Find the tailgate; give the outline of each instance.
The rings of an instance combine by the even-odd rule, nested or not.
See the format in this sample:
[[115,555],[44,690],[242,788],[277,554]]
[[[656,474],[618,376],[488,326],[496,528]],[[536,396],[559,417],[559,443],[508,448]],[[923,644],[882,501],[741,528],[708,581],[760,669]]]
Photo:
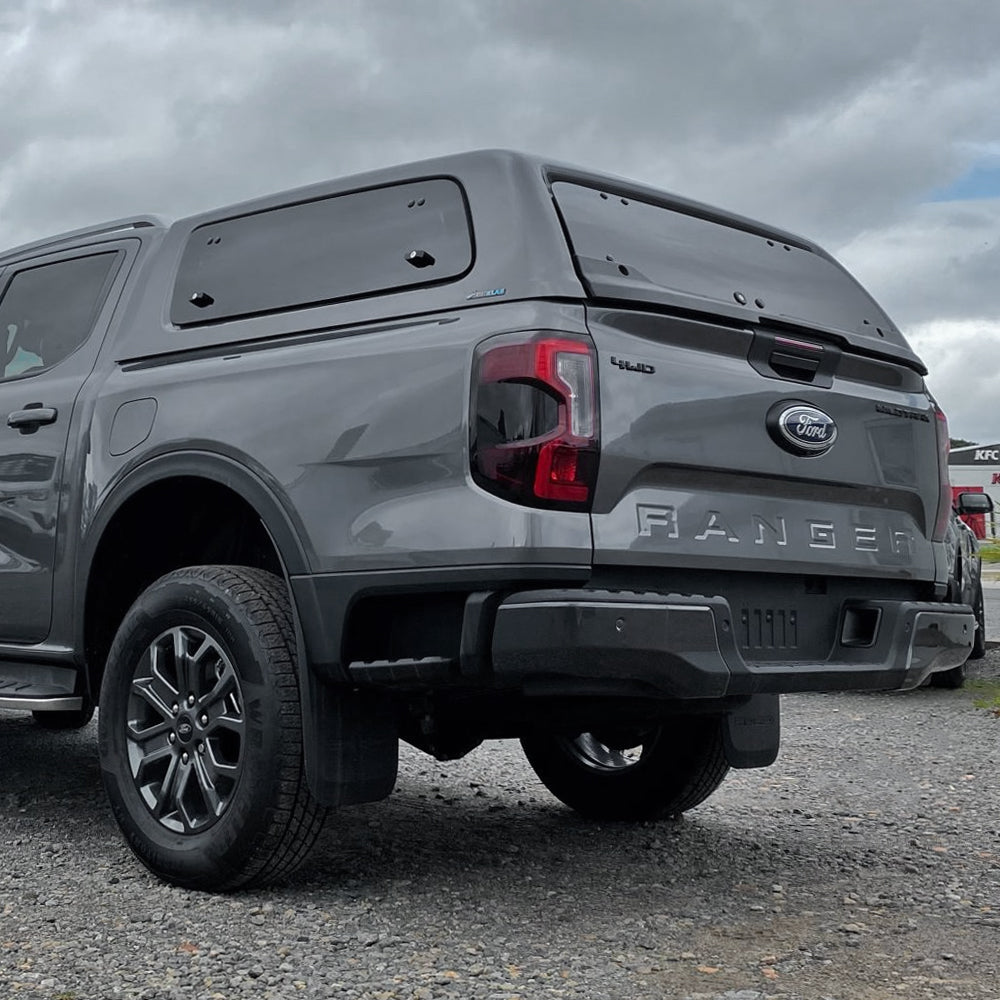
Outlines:
[[808,334],[746,328],[625,308],[589,307],[588,325],[598,353],[601,424],[601,459],[593,510],[594,564],[814,574],[933,580],[935,569],[932,543],[939,493],[936,416],[920,376],[911,366],[863,354]]

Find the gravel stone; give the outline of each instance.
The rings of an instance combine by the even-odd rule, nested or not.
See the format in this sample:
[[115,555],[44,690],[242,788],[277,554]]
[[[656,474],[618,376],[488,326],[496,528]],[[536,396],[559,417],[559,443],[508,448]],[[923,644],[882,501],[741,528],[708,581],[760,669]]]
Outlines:
[[[766,770],[732,772],[715,796],[679,821],[631,825],[585,823],[552,799],[532,775],[515,743],[488,743],[461,761],[442,764],[404,747],[397,788],[388,801],[345,810],[331,819],[313,856],[290,882],[265,890],[218,897],[164,886],[138,865],[118,835],[101,790],[94,725],[78,733],[46,732],[24,715],[0,711],[0,835],[5,861],[0,877],[0,995],[66,1000],[96,997],[129,1000],[284,1000],[287,996],[364,1000],[534,1000],[539,997],[575,1000],[883,1000],[887,997],[999,1000],[997,930],[1000,925],[1000,718],[972,704],[979,691],[926,688],[906,693],[801,695],[783,699],[783,747],[777,764]],[[1000,680],[1000,650],[971,666],[972,678]]]

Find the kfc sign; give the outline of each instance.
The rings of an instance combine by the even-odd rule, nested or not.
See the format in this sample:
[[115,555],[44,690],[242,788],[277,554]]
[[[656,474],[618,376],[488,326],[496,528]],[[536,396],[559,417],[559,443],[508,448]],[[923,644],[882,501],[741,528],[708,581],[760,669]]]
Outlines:
[[991,465],[996,466],[1000,465],[1000,443],[995,443],[982,446],[968,446],[952,450],[949,459],[949,464],[956,466]]

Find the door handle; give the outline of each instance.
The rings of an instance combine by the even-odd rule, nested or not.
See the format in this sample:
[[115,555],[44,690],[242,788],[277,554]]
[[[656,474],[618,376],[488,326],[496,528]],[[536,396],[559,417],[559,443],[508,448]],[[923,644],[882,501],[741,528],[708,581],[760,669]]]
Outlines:
[[41,404],[29,404],[24,409],[15,411],[9,414],[6,422],[9,427],[18,429],[23,434],[35,433],[39,426],[55,423],[58,415],[57,409],[53,407],[46,407]]

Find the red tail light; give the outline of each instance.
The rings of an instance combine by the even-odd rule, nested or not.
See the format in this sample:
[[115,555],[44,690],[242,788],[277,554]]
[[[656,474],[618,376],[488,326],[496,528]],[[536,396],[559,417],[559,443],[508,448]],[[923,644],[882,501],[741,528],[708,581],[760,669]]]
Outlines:
[[592,501],[599,456],[599,437],[594,352],[590,341],[558,335],[537,334],[493,338],[477,350],[472,391],[471,463],[473,478],[483,489],[514,502],[541,507],[588,509]]
[[940,490],[933,537],[933,541],[940,541],[944,539],[951,514],[952,498],[948,464],[950,445],[947,418],[935,402],[934,406],[936,421],[940,485]]

